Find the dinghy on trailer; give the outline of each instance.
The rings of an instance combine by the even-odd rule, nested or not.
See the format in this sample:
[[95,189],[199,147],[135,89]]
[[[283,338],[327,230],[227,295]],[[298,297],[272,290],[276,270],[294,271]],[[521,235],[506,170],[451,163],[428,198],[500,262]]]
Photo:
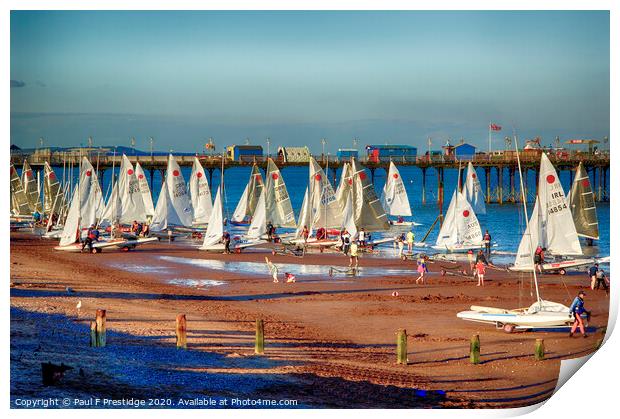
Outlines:
[[113,188],[112,192],[100,221],[100,225],[110,225],[119,224],[130,225],[133,221],[146,222],[147,218],[143,195],[140,187],[140,183],[133,166],[125,154],[122,155],[119,177]]
[[460,253],[483,248],[484,244],[483,238],[479,222],[473,209],[463,194],[455,189],[435,245],[431,247],[432,249],[449,253]]
[[180,167],[172,155],[170,154],[168,158],[168,164],[165,179],[158,198],[150,228],[152,233],[160,238],[180,236],[173,232],[175,226],[192,228],[193,211],[192,206],[185,182]]
[[145,212],[147,217],[151,219],[154,215],[154,206],[150,188],[149,183],[143,170],[139,162],[136,162],[135,168],[135,172],[138,180],[141,194],[142,194]]
[[[527,225],[520,248],[523,252],[522,256],[516,258],[525,266],[530,266],[534,281],[536,293],[536,302],[526,309],[509,310],[498,308],[471,306],[469,311],[464,311],[457,313],[457,317],[464,320],[489,324],[493,324],[509,333],[516,329],[526,330],[536,328],[564,327],[569,325],[574,320],[569,308],[562,304],[543,300],[541,297],[534,263],[534,238],[538,227],[530,224],[528,220],[527,208],[521,172],[521,168],[517,142],[515,137],[515,145],[520,178],[523,209]],[[552,174],[547,172],[545,180],[551,185],[553,190],[557,191],[556,179],[551,179]],[[541,178],[545,172],[541,171]]]
[[202,246],[198,248],[201,250],[215,252],[223,252],[225,248],[222,238],[224,233],[223,222],[223,209],[221,195],[221,187],[218,188],[210,216],[207,229],[204,236],[204,240]]

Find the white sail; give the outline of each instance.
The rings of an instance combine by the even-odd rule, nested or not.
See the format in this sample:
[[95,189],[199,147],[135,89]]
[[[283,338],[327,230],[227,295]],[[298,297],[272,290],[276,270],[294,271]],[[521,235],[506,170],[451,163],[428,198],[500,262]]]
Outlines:
[[355,159],[351,160],[351,176],[352,182],[351,189],[354,208],[355,225],[359,228],[363,228],[368,231],[383,231],[389,228],[387,216],[375,192],[373,184],[369,180],[364,168],[357,165]]
[[336,197],[342,209],[345,207],[347,198],[353,182],[351,174],[351,167],[349,163],[345,162],[343,166],[340,178],[339,184],[336,191]]
[[486,210],[485,197],[478,177],[472,163],[469,161],[466,177],[465,187],[464,190],[466,199],[470,203],[476,214],[486,214]]
[[12,213],[15,215],[29,215],[31,214],[29,202],[21,180],[17,174],[17,171],[11,162],[10,171],[10,184]]
[[179,226],[192,227],[193,211],[186,185],[180,167],[172,155],[169,155],[166,177],[159,196],[155,210],[151,227],[152,230],[159,231],[167,228],[170,226]]
[[515,260],[514,266],[522,270],[534,270],[534,262],[533,257],[535,250],[540,244],[541,235],[540,210],[539,200],[537,196],[534,207],[527,227],[522,237]]
[[224,230],[223,227],[223,209],[220,188],[218,187],[210,216],[208,220],[208,226],[205,235],[202,247],[205,248],[212,246],[220,242],[222,238]]
[[352,238],[356,236],[357,232],[357,228],[355,222],[353,207],[353,199],[352,194],[350,191],[347,196],[346,203],[343,212],[343,216],[342,225],[340,226],[341,230],[346,229]]
[[169,204],[170,200],[168,194],[167,182],[164,181],[161,188],[155,208],[154,215],[151,222],[150,229],[153,231],[161,231],[167,229],[169,220],[172,225],[181,223],[176,215],[176,211]]
[[110,197],[104,211],[101,216],[102,225],[113,224],[117,222],[123,224],[130,224],[134,221],[144,222],[147,218],[143,195],[141,190],[139,181],[133,166],[125,154],[123,154],[118,179],[114,186]]
[[22,184],[27,197],[31,212],[37,212],[41,213],[42,209],[39,191],[37,185],[37,180],[35,179],[33,171],[30,166],[26,160],[24,162],[22,172]]
[[143,222],[146,221],[146,213],[142,194],[139,182],[133,167],[127,156],[123,154],[119,177],[118,188],[119,197],[121,205],[120,223],[125,224],[129,224],[135,221]]
[[203,224],[208,222],[210,217],[213,206],[211,200],[212,199],[209,185],[205,175],[205,172],[197,157],[194,157],[194,160],[189,182],[190,195],[193,209],[194,211],[194,222],[197,224]]
[[138,179],[139,184],[141,193],[143,198],[144,206],[147,217],[153,217],[154,213],[154,206],[150,188],[149,183],[143,170],[139,162],[137,162],[135,168],[135,172]]
[[79,183],[80,207],[80,224],[81,228],[86,228],[96,223],[103,213],[104,209],[103,198],[103,194],[98,179],[97,174],[92,165],[85,156],[82,160]]
[[333,188],[324,172],[314,158],[310,157],[309,168],[310,177],[309,178],[309,197],[311,204],[312,229],[325,228],[339,228],[342,224],[343,215],[342,208],[336,198]]
[[538,182],[538,196],[540,200],[541,225],[543,226],[542,246],[547,248],[550,253],[557,255],[581,255],[582,251],[569,205],[560,182],[556,171],[545,153],[542,153],[541,157],[540,174]]
[[250,225],[248,230],[247,237],[254,239],[258,239],[263,235],[267,233],[266,194],[266,190],[264,189],[260,196]]
[[232,221],[239,223],[245,220],[246,218],[251,217],[255,210],[258,200],[263,189],[263,184],[262,177],[257,165],[253,165],[249,180],[246,186],[232,217]]
[[311,211],[312,213],[310,202],[308,188],[306,188],[302,205],[295,234],[295,238],[301,238],[303,234],[304,227],[307,227],[310,232],[311,226]]
[[44,167],[44,210],[47,215],[51,217],[52,214],[58,214],[60,208],[62,204],[62,192],[60,183],[48,162],[45,162]]
[[455,190],[436,241],[436,245],[450,247],[457,245],[478,245],[482,243],[482,234],[479,222],[473,209],[463,194]]
[[381,203],[387,214],[394,216],[411,216],[411,209],[405,186],[396,165],[391,160],[388,172],[386,182],[382,191],[381,198]]
[[64,225],[59,244],[61,246],[65,246],[73,244],[78,240],[78,233],[80,226],[80,207],[78,191],[77,187],[73,195],[70,206]]
[[281,227],[296,227],[294,214],[288,192],[285,183],[279,170],[271,158],[269,157],[266,176],[265,195],[266,216],[268,221],[271,221],[274,226]]
[[247,210],[248,206],[248,195],[250,186],[248,182],[245,187],[243,193],[233,214],[231,220],[238,223],[243,221],[246,217]]

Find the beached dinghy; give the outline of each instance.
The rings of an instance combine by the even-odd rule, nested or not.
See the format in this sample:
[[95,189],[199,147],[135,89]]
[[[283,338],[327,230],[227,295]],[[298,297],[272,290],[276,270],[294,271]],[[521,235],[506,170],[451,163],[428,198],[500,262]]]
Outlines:
[[[531,266],[536,293],[536,302],[526,309],[505,310],[507,309],[472,306],[469,311],[464,311],[457,313],[457,317],[464,320],[492,324],[503,329],[509,333],[516,329],[524,329],[558,327],[564,327],[570,324],[573,319],[568,308],[562,304],[543,300],[541,297],[534,263],[535,242],[534,237],[537,227],[529,224],[521,168],[517,141],[515,137],[515,147],[517,151],[517,160],[520,178],[523,209],[526,221],[526,230],[520,246],[521,255],[517,255],[517,262],[525,266]],[[557,192],[556,178],[551,179],[552,174],[548,173],[544,179]],[[541,179],[546,171],[541,170]]]
[[484,247],[484,243],[479,222],[473,209],[463,194],[455,189],[435,245],[431,247],[432,249],[449,253],[462,253],[467,251],[480,249]]
[[149,183],[143,170],[139,162],[136,162],[135,168],[135,172],[138,180],[141,194],[142,194],[145,212],[148,219],[152,219],[154,215],[154,206],[150,188]]
[[546,248],[548,253],[552,255],[557,259],[542,265],[543,271],[556,272],[563,274],[570,268],[575,268],[588,265],[594,262],[593,258],[583,257],[582,251],[574,221],[556,171],[544,152],[541,156],[540,176],[538,187],[538,193],[531,217],[518,249],[514,265],[508,268],[514,271],[534,271],[534,264],[530,254],[538,247]]
[[525,330],[536,328],[542,328],[565,327],[570,325],[573,321],[573,317],[569,312],[569,308],[561,304],[542,300],[533,304],[529,308],[521,309],[509,310],[498,308],[476,306],[472,306],[469,311],[465,311],[457,313],[458,318],[469,321],[491,324],[510,332],[516,329]]
[[223,212],[221,194],[221,188],[218,188],[208,223],[207,231],[204,235],[204,240],[202,246],[198,248],[201,250],[215,252],[223,252],[225,249],[222,239],[224,233],[223,224]]

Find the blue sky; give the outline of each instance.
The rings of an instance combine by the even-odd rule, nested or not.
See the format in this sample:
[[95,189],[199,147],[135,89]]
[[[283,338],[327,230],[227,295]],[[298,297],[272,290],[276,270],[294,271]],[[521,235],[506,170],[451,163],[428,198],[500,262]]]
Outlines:
[[609,134],[609,13],[592,11],[504,12],[227,12],[205,11],[171,12],[42,12],[11,12],[11,142],[26,147],[37,145],[40,135],[51,145],[79,145],[91,134],[97,144],[128,144],[130,136],[136,136],[138,148],[148,149],[148,135],[156,138],[156,148],[195,151],[211,136],[219,147],[245,140],[264,145],[266,136],[276,145],[307,145],[320,152],[320,138],[327,137],[329,151],[351,146],[351,139],[358,136],[360,145],[372,143],[406,143],[425,148],[427,136],[433,137],[436,148],[448,138],[465,140],[485,148],[490,120],[504,127],[495,144],[516,125],[521,138],[541,135],[547,144],[557,135],[563,138],[600,138]]

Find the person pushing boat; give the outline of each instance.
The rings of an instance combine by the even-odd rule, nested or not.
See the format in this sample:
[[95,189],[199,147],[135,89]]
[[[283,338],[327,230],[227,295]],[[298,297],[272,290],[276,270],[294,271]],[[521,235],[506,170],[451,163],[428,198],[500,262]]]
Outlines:
[[81,250],[82,252],[87,247],[89,248],[89,252],[93,253],[92,252],[93,248],[93,243],[98,242],[99,240],[99,232],[96,228],[94,224],[92,224],[89,228],[87,232],[87,236],[84,241]]
[[588,337],[586,333],[583,319],[581,315],[584,313],[586,313],[588,321],[590,317],[590,312],[585,309],[584,304],[584,298],[587,294],[583,291],[580,291],[573,301],[570,307],[569,311],[574,317],[574,322],[569,333],[569,337],[573,337],[578,327],[584,339]]

